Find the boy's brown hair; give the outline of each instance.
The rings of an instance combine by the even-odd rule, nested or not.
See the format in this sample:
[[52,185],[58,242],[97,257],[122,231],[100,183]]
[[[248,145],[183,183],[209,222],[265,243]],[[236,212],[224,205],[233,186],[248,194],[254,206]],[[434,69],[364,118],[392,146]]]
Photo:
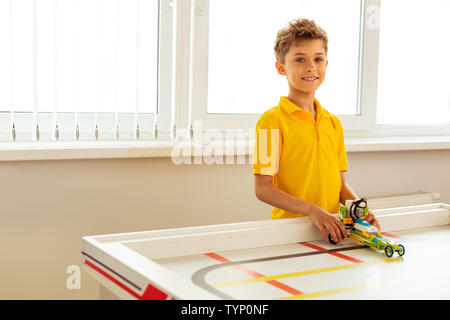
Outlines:
[[325,54],[327,55],[328,47],[328,38],[326,32],[312,20],[301,18],[288,22],[288,26],[280,30],[277,35],[274,48],[276,59],[282,63],[284,63],[285,57],[291,46],[298,41],[304,39],[321,39],[324,43],[325,50]]

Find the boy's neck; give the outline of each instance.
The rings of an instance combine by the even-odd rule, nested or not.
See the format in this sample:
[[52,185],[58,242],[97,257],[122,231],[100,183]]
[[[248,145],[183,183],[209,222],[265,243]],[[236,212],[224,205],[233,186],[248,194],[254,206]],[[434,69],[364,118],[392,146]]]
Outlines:
[[307,112],[311,112],[314,116],[316,109],[315,111],[314,98],[314,93],[308,94],[302,94],[294,93],[294,95],[291,91],[287,97],[288,99],[289,100],[297,106]]

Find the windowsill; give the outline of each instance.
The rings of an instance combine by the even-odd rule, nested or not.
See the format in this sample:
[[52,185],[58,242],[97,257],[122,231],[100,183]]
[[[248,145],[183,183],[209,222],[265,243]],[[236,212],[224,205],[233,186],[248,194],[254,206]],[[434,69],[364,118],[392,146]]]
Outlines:
[[102,142],[96,142],[81,141],[77,142],[58,142],[0,143],[0,161],[18,161],[41,160],[58,160],[81,159],[101,159],[124,158],[153,158],[170,157],[172,148],[175,144],[169,141],[161,141],[136,142],[128,141],[118,142],[114,141]]
[[[102,159],[125,158],[160,158],[171,157],[173,149],[178,143],[167,141],[147,142],[125,142],[50,142],[28,143],[0,143],[0,161],[58,160],[81,159]],[[430,137],[362,138],[346,138],[346,148],[347,152],[411,151],[426,150],[439,150],[450,149],[450,136],[428,136]],[[249,155],[252,148],[250,144],[236,146],[236,144],[230,143],[225,143],[220,147],[225,146],[228,150],[231,146],[235,155]],[[209,146],[208,150],[211,154],[213,147]],[[195,155],[194,149],[192,149],[191,156]]]
[[450,149],[450,136],[424,136],[422,137],[390,137],[368,138],[346,138],[345,143],[347,152],[363,152],[386,151],[404,151],[427,150],[437,150]]

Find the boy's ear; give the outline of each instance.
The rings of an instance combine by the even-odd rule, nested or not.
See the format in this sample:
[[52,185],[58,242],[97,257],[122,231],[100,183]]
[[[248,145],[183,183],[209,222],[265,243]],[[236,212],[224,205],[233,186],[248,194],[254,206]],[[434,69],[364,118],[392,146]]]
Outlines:
[[286,75],[284,65],[280,62],[277,60],[275,64],[277,71],[280,75]]

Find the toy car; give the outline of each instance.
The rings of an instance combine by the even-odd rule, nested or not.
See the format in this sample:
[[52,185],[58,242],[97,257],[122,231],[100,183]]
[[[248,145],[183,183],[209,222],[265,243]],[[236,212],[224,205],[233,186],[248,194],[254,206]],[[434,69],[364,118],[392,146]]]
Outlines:
[[[351,200],[346,200],[346,206],[340,205],[340,213],[335,217],[343,222],[348,233],[348,237],[374,249],[384,251],[387,257],[392,257],[395,251],[399,256],[403,256],[405,252],[404,246],[382,236],[376,227],[371,225],[366,221],[364,220],[367,215],[369,209],[367,205],[367,200],[364,198],[361,199]],[[333,241],[329,233],[329,241],[334,244],[338,244]]]

